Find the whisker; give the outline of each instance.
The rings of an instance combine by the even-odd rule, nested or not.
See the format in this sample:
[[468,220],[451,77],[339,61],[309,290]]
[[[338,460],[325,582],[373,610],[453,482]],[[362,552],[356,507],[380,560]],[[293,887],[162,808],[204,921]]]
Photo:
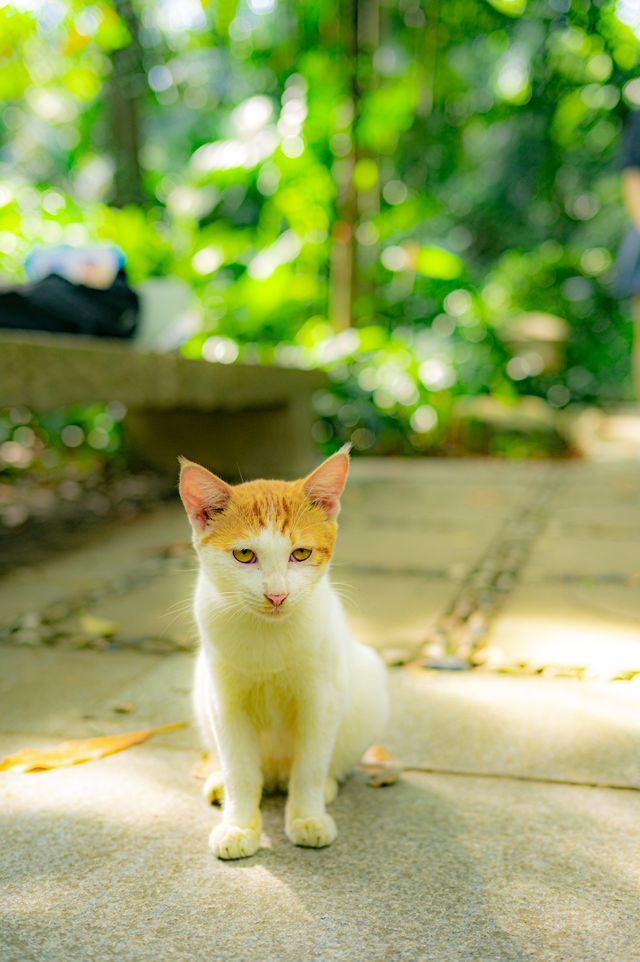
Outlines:
[[171,612],[169,611],[165,612],[160,616],[167,626],[172,626],[181,618],[192,614],[191,610],[191,606],[188,607],[181,610]]
[[170,613],[176,610],[181,610],[184,608],[191,608],[193,603],[191,598],[185,598],[175,602],[166,608],[166,612]]
[[359,607],[360,605],[356,597],[353,595],[347,593],[341,588],[336,589],[336,593],[341,600],[347,603],[349,607]]

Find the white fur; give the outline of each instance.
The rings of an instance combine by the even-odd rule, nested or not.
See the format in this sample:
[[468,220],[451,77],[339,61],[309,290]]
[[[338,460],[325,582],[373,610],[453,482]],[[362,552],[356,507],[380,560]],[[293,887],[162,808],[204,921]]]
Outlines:
[[[289,560],[296,545],[273,529],[265,529],[257,537],[236,546],[256,551],[258,564],[241,564],[228,552],[196,544],[201,563],[194,608],[201,641],[195,676],[194,702],[196,715],[205,740],[219,758],[224,795],[223,820],[211,833],[210,846],[219,858],[238,858],[253,854],[259,846],[261,822],[259,807],[262,789],[287,788],[286,833],[293,843],[316,847],[331,844],[337,830],[324,805],[336,794],[336,782],[344,778],[385,726],[388,704],[385,668],[377,653],[353,640],[341,604],[325,570]],[[263,595],[266,591],[289,594],[280,612],[265,612]],[[215,776],[206,786],[210,798],[220,797],[220,776]]]

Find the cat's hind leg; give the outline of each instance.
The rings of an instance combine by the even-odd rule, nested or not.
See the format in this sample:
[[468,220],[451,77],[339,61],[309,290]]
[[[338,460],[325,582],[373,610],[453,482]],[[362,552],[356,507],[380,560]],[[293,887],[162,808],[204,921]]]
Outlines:
[[325,804],[327,805],[331,804],[337,796],[339,788],[339,784],[337,779],[330,775],[326,778],[324,796]]
[[[286,794],[288,790],[289,772],[289,764],[285,770],[276,766],[271,767],[267,766],[263,771],[264,784],[263,791],[264,795]],[[339,782],[335,777],[328,776],[325,783],[324,797],[326,806],[331,804],[337,796],[339,789]],[[211,776],[212,782],[212,796],[208,796],[205,790],[205,797],[210,804],[220,804],[217,797],[218,785],[221,797],[222,789],[221,778],[219,782]]]
[[379,655],[372,648],[354,642],[351,699],[338,731],[328,774],[339,782],[343,781],[358,763],[363,754],[381,735],[385,727],[388,714],[388,696],[386,668]]
[[202,796],[208,804],[213,805],[221,806],[223,802],[224,793],[223,776],[221,771],[215,771],[209,775],[206,779],[202,789]]

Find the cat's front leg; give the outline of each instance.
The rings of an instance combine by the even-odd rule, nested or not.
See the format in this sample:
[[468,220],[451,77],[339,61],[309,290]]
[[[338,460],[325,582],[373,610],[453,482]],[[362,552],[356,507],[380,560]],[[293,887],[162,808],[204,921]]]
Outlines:
[[337,715],[323,699],[306,698],[298,709],[293,761],[291,770],[285,820],[286,834],[294,844],[309,847],[325,847],[333,842],[337,834],[335,822],[325,809],[325,795],[329,768],[338,727]]
[[214,828],[208,841],[213,854],[222,859],[235,859],[251,856],[258,850],[261,830],[260,800],[262,789],[262,780],[258,734],[254,726],[242,711],[233,705],[223,704],[216,712],[216,733],[220,756],[224,787],[222,823]]

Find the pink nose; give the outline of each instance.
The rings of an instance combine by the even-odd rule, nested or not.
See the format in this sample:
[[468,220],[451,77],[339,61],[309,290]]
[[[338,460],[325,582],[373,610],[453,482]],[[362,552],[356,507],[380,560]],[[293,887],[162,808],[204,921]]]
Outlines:
[[279,594],[265,593],[265,597],[272,603],[275,608],[278,608],[284,601],[289,595],[286,593]]

